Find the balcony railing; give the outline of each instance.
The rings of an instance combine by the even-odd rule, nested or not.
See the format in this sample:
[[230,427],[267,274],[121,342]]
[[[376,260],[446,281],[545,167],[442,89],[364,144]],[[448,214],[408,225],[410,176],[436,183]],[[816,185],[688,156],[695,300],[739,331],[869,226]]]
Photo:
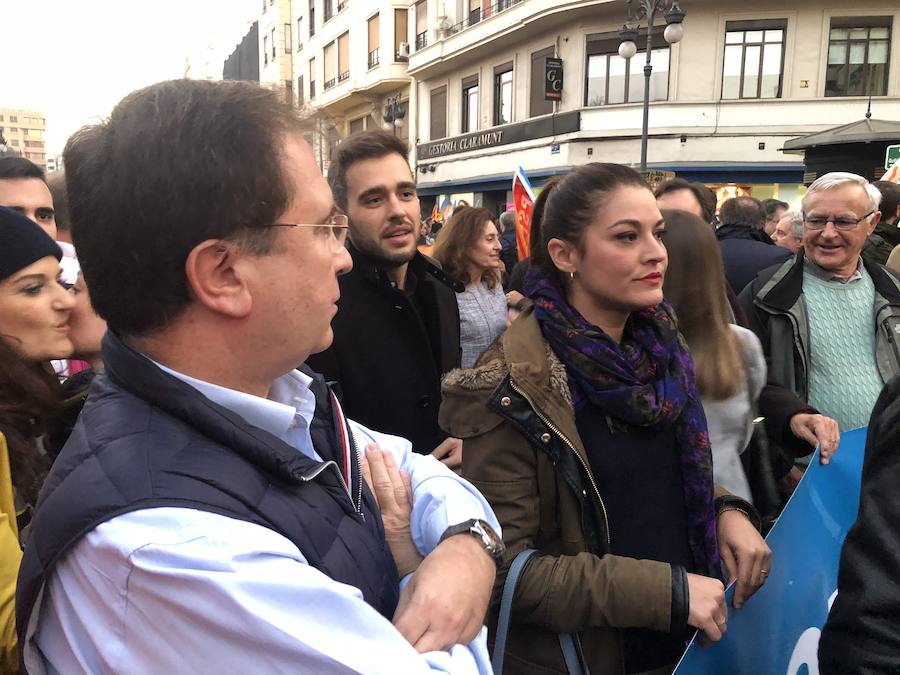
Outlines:
[[338,13],[342,11],[348,6],[349,2],[349,0],[339,0],[337,4],[337,8],[336,8]]
[[337,79],[338,83],[343,82],[349,79],[350,74],[349,70],[343,72],[339,74]]
[[427,46],[427,32],[423,32],[416,35],[415,44],[415,48],[417,51],[422,49]]
[[332,78],[330,79],[325,81],[324,86],[324,90],[326,91],[335,86],[336,82],[336,78]]
[[500,0],[486,9],[477,8],[471,11],[466,19],[455,24],[450,27],[447,32],[448,36],[459,32],[511,7],[524,1],[525,0]]
[[379,64],[380,60],[379,52],[379,48],[376,48],[368,53],[368,57],[367,62],[369,69],[373,68]]

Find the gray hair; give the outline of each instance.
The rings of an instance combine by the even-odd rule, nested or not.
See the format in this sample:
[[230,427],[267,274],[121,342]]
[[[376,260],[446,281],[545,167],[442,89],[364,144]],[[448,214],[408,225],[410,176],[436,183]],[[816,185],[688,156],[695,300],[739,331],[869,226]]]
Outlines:
[[[867,211],[878,211],[881,198],[881,192],[867,180],[859,175],[847,172],[830,172],[820,177],[811,184],[801,202],[804,214],[806,210],[806,203],[809,197],[814,194],[839,188],[848,185],[857,185],[865,191],[868,201]],[[874,213],[866,219],[870,224]]]
[[499,215],[499,223],[502,233],[510,229],[515,227],[515,215],[513,211],[506,211]]
[[792,236],[798,240],[802,240],[804,231],[803,218],[802,212],[798,211],[787,211],[782,215],[782,219],[786,218],[790,218]]

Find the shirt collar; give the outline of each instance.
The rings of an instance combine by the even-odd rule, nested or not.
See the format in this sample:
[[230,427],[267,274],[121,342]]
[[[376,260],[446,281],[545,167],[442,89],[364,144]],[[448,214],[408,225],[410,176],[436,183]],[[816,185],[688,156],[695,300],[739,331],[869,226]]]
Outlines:
[[239,415],[247,422],[279,438],[284,438],[285,434],[295,425],[295,419],[297,415],[303,416],[307,426],[311,423],[315,408],[315,397],[309,386],[313,379],[296,369],[275,380],[270,390],[269,398],[264,398],[227,388],[192,377],[174,370],[154,361],[160,369],[193,387],[213,402]]
[[840,277],[829,270],[823,268],[807,257],[804,257],[804,271],[820,279],[828,282],[851,283],[862,279],[862,259],[858,258],[857,266],[854,272],[847,278]]

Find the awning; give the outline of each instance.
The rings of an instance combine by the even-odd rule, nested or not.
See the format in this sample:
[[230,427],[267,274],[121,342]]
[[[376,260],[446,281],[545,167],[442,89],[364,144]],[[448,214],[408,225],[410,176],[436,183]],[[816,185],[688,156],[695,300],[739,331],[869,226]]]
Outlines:
[[784,143],[782,150],[786,152],[797,151],[819,146],[855,143],[880,142],[900,142],[900,122],[868,118],[790,140]]

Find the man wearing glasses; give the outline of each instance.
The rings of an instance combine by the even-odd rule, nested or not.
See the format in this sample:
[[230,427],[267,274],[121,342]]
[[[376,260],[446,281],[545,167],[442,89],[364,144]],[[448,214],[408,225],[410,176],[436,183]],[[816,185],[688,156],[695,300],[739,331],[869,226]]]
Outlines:
[[802,202],[804,226],[803,252],[795,259],[761,272],[739,297],[755,332],[761,339],[769,364],[771,377],[827,416],[835,419],[843,431],[865,426],[884,383],[900,370],[900,281],[882,266],[864,261],[859,254],[879,220],[880,191],[863,178],[852,173],[834,172],[820,177],[810,186]]
[[497,520],[479,492],[432,457],[414,454],[407,440],[379,433],[348,419],[322,377],[299,363],[330,345],[339,292],[338,277],[352,268],[346,247],[347,218],[338,212],[293,110],[273,92],[248,83],[175,80],[134,92],[117,105],[106,122],[80,130],[65,147],[72,224],[95,309],[109,323],[103,346],[105,371],[96,378],[77,425],[50,472],[33,519],[17,586],[17,627],[24,670],[31,673],[271,673],[488,673],[483,623],[502,547]]

